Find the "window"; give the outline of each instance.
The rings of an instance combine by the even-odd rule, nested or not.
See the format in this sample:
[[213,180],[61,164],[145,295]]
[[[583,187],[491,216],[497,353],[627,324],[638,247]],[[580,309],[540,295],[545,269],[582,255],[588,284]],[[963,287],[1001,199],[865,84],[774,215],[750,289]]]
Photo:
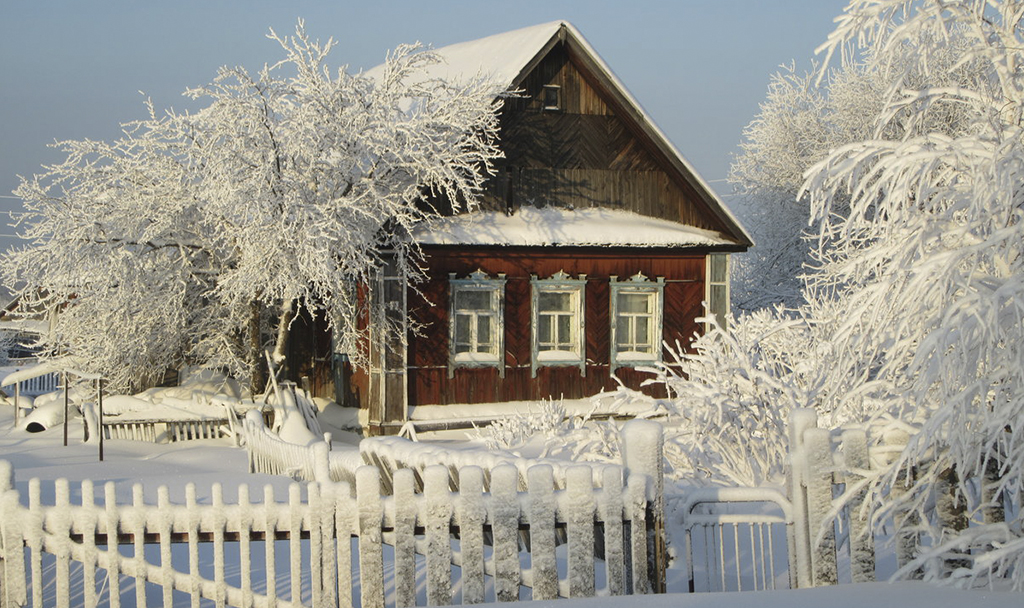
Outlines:
[[586,275],[581,274],[578,279],[572,279],[562,270],[548,279],[539,279],[534,275],[531,280],[533,309],[532,328],[532,374],[535,378],[538,367],[553,366],[579,366],[582,375],[586,375],[584,345],[584,300]]
[[498,274],[495,280],[478,269],[466,279],[457,279],[454,273],[450,274],[450,322],[449,377],[454,376],[454,369],[458,367],[498,367],[500,377],[504,377],[504,335],[503,310],[505,274]]
[[643,274],[639,273],[626,281],[618,281],[616,276],[610,277],[611,293],[611,372],[620,367],[627,367],[655,362],[661,360],[662,322],[662,313],[664,293],[664,278],[659,278],[655,281],[649,281]]
[[542,98],[542,106],[544,111],[557,111],[561,109],[560,102],[560,85],[543,85]]
[[729,261],[728,254],[708,254],[707,259],[706,304],[706,311],[708,315],[715,315],[717,322],[722,327],[726,326],[730,309],[729,276]]

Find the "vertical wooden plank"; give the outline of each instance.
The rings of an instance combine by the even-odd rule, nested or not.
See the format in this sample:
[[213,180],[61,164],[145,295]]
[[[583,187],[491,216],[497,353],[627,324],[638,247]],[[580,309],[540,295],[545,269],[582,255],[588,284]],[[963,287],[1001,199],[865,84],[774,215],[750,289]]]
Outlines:
[[13,468],[9,462],[0,460],[0,517],[0,571],[0,603],[4,606],[21,606],[27,604],[28,596],[26,582],[24,542],[27,530],[29,535],[35,535],[31,531],[34,521],[31,517],[25,517],[25,512],[20,503],[19,494],[15,488],[15,478]]
[[108,581],[108,597],[111,608],[120,608],[120,563],[121,559],[118,540],[120,524],[120,518],[116,500],[116,488],[114,482],[107,482],[104,487],[104,502],[106,534],[108,561],[107,573]]
[[804,445],[807,461],[808,475],[806,481],[808,523],[812,556],[812,585],[817,586],[837,584],[836,540],[833,520],[829,515],[832,509],[833,465],[829,433],[827,429],[812,428],[804,431]]
[[459,470],[460,487],[459,498],[457,502],[457,518],[460,535],[462,586],[462,604],[483,604],[485,583],[483,526],[486,515],[483,502],[483,470],[475,466],[467,466]]
[[314,482],[307,484],[307,497],[309,524],[310,561],[309,568],[312,605],[317,606],[323,605],[322,593],[322,540],[320,536],[321,524],[321,515],[323,507],[320,491],[320,484]]
[[132,516],[130,522],[133,539],[133,557],[132,562],[135,572],[135,586],[136,606],[147,606],[147,597],[145,567],[144,541],[146,528],[145,505],[143,487],[141,483],[135,483],[132,488],[133,504]]
[[337,541],[337,552],[336,556],[337,570],[337,590],[338,604],[340,608],[352,608],[353,602],[352,560],[351,552],[352,533],[355,529],[353,522],[353,517],[356,510],[351,497],[351,490],[348,482],[336,486],[335,526]]
[[277,506],[273,486],[267,484],[264,488],[264,493],[261,522],[264,530],[266,585],[267,606],[272,608],[277,606],[276,543],[275,545],[277,522]]
[[301,500],[301,485],[293,482],[289,487],[288,517],[290,575],[290,601],[294,604],[301,603],[302,575],[301,542],[303,506]]
[[42,561],[41,557],[43,524],[43,509],[41,503],[40,482],[38,478],[32,478],[29,483],[29,514],[30,520],[29,527],[31,533],[26,540],[30,553],[30,566],[32,606],[43,606],[42,583]]
[[394,472],[393,479],[394,497],[390,502],[394,507],[395,561],[395,587],[396,607],[403,608],[416,605],[416,559],[415,536],[416,514],[415,478],[411,469],[399,469]]
[[569,592],[569,597],[592,597],[595,592],[594,523],[595,507],[592,472],[590,467],[585,465],[570,466],[566,472],[566,491],[563,497],[563,516],[567,523]]
[[242,608],[252,608],[254,601],[254,596],[252,586],[252,562],[251,537],[254,519],[249,487],[247,484],[240,484],[237,491],[238,515],[240,578],[242,601]]
[[364,466],[356,470],[356,494],[358,513],[358,540],[361,604],[363,608],[384,608],[384,592],[382,552],[382,513],[379,470],[374,467]]
[[551,465],[534,465],[528,469],[528,506],[531,548],[531,570],[533,581],[533,599],[548,600],[558,598],[558,576],[555,549],[555,521],[556,509],[553,484],[553,474]]
[[190,607],[198,608],[200,604],[200,592],[199,553],[198,548],[200,520],[200,512],[197,506],[195,483],[187,483],[186,488],[186,509],[188,516],[188,544],[190,591]]
[[624,536],[623,532],[624,522],[623,511],[622,470],[616,467],[608,467],[604,468],[602,489],[598,496],[598,505],[599,515],[604,524],[604,550],[608,591],[610,595],[621,595],[625,592],[624,577]]
[[494,583],[496,599],[500,602],[518,601],[519,597],[519,590],[521,578],[518,539],[518,527],[520,516],[520,508],[518,496],[518,485],[519,475],[517,469],[510,465],[502,465],[491,470],[491,493],[488,512],[488,519],[492,526],[493,544]]
[[321,506],[319,513],[317,530],[312,530],[310,534],[315,534],[319,531],[321,546],[321,564],[322,606],[333,607],[338,605],[337,594],[337,579],[335,541],[335,512],[337,505],[336,493],[338,488],[338,484],[327,481],[320,486],[321,498]]
[[425,528],[427,551],[426,559],[427,573],[426,578],[428,604],[434,606],[445,606],[451,604],[451,556],[450,527],[452,518],[451,495],[449,491],[449,471],[444,465],[431,465],[424,470],[424,498],[426,515]]
[[82,561],[83,583],[83,603],[88,608],[95,607],[98,603],[96,583],[96,570],[98,562],[98,552],[96,542],[97,514],[95,508],[95,498],[93,481],[87,479],[81,482],[80,489],[82,509],[81,526],[78,532],[82,533],[84,554]]
[[215,596],[215,605],[219,608],[226,606],[225,561],[225,544],[224,535],[226,524],[224,513],[223,490],[221,483],[213,483],[212,488],[212,502],[214,569],[214,579],[216,587]]
[[69,483],[65,477],[55,480],[55,504],[53,510],[53,528],[46,530],[53,535],[56,542],[55,558],[56,600],[58,606],[70,606],[70,601],[71,521]]
[[158,487],[157,514],[157,521],[159,538],[161,577],[163,606],[173,606],[173,573],[171,547],[172,516],[170,510],[169,492],[167,486],[163,485]]
[[644,474],[629,475],[626,490],[626,508],[630,529],[631,578],[633,594],[648,594],[652,591],[646,569],[647,559],[647,544],[646,513],[647,502],[646,491],[647,480]]
[[[875,558],[873,533],[870,524],[870,515],[865,506],[866,489],[859,489],[847,506],[850,522],[849,541],[851,580],[855,583],[875,581]],[[842,433],[842,448],[847,478],[847,487],[849,488],[863,481],[865,473],[870,469],[870,463],[866,433],[861,430],[847,430]]]

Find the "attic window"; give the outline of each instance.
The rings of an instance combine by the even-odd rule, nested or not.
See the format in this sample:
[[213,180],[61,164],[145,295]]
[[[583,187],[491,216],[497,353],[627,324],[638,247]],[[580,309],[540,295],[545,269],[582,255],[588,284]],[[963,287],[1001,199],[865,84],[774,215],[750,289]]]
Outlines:
[[561,109],[560,100],[560,85],[544,85],[542,93],[543,111],[557,111]]

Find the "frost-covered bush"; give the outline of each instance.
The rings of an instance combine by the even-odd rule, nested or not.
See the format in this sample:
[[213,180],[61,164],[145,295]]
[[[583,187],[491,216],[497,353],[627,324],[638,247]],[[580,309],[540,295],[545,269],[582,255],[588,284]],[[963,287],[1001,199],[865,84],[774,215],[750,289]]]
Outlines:
[[548,458],[564,458],[576,461],[615,462],[620,461],[620,446],[619,429],[614,423],[591,420],[589,416],[575,416],[569,415],[562,401],[550,399],[498,419],[476,431],[475,438],[482,441],[488,449],[509,451],[518,454],[528,449],[531,457]]
[[686,481],[756,485],[780,482],[787,452],[786,425],[792,407],[810,407],[815,401],[816,387],[807,364],[811,330],[807,319],[781,310],[766,310],[733,319],[726,331],[709,318],[710,329],[693,343],[692,352],[685,352],[678,346],[668,350],[671,359],[650,369],[656,376],[647,383],[664,385],[669,397],[661,403],[671,412],[666,425],[666,454],[669,476]]

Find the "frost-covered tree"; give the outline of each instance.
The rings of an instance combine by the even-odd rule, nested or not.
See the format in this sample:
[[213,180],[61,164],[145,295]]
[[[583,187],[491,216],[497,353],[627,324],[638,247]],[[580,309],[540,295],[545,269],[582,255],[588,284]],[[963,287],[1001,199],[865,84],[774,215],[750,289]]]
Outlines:
[[285,58],[254,75],[241,68],[222,68],[213,83],[185,92],[202,107],[194,112],[151,111],[148,119],[128,124],[115,142],[69,141],[58,144],[68,158],[22,183],[16,192],[28,209],[21,222],[30,244],[5,258],[6,283],[16,286],[28,304],[61,308],[54,331],[42,346],[54,356],[75,355],[77,364],[106,374],[116,386],[129,386],[182,362],[223,368],[242,378],[256,377],[262,355],[261,327],[277,328],[275,354],[282,358],[290,320],[302,306],[325,316],[344,346],[356,344],[358,305],[355,286],[366,282],[381,264],[382,251],[393,251],[412,277],[418,270],[415,247],[405,236],[413,224],[437,210],[436,200],[455,208],[473,204],[497,152],[497,87],[481,79],[451,82],[428,78],[428,68],[441,59],[417,46],[400,46],[372,76],[331,70],[325,62],[333,44],[309,40],[300,21],[294,37],[269,36],[283,48]]
[[[901,120],[878,122],[895,88],[910,86],[917,88],[924,83],[955,86],[969,78],[970,66],[958,66],[962,42],[958,37],[932,52],[926,66],[909,65],[866,48],[855,59],[823,72],[819,68],[800,74],[792,64],[771,77],[765,101],[761,104],[758,115],[744,130],[741,152],[733,161],[729,178],[740,198],[742,213],[758,246],[737,258],[733,283],[733,302],[738,310],[756,310],[777,303],[793,308],[804,302],[801,276],[814,264],[810,201],[801,192],[805,172],[839,146],[871,138],[900,139],[911,123]],[[933,110],[926,117],[913,123],[918,128],[954,135],[966,127],[962,108],[952,108],[953,112]],[[840,200],[831,211],[841,214],[845,212]]]
[[[796,405],[816,408],[826,424],[895,424],[913,432],[908,445],[889,469],[870,481],[877,523],[894,514],[907,533],[929,533],[920,560],[902,575],[922,566],[928,575],[966,581],[1005,576],[1024,589],[1024,535],[1018,513],[1024,493],[1024,249],[1024,28],[1024,3],[1019,0],[853,0],[824,49],[834,56],[869,52],[880,67],[892,70],[891,85],[864,138],[834,149],[805,174],[805,194],[814,226],[816,266],[807,273],[803,293],[806,303],[794,311],[743,315],[730,325],[732,333],[709,331],[683,363],[684,378],[663,374],[681,414],[691,420],[676,437],[689,453],[727,459],[731,471],[744,472],[746,451],[757,454],[757,464],[778,467],[786,439],[778,435],[779,417],[765,402],[783,410]],[[722,443],[737,423],[752,432],[742,453]]]
[[[938,489],[953,485],[955,500],[968,516],[979,520],[992,501],[1011,496],[1019,504],[1024,468],[1024,209],[1024,132],[1021,125],[1024,114],[1024,4],[1018,0],[907,1],[857,0],[851,3],[825,48],[831,53],[847,51],[853,42],[867,45],[892,63],[927,71],[931,57],[955,40],[961,57],[957,65],[971,67],[958,86],[897,87],[878,118],[877,133],[899,120],[905,134],[896,141],[877,137],[839,148],[810,171],[806,187],[823,242],[830,243],[820,270],[811,276],[808,298],[843,302],[844,315],[832,323],[834,348],[848,355],[834,373],[885,382],[889,414],[921,424],[896,467],[917,470],[905,504],[881,503],[888,508],[913,508],[935,526],[934,536],[948,554],[976,551],[972,569],[955,572],[956,576],[1012,575],[1018,588],[1024,588],[1024,535],[1019,524],[984,522],[964,531],[949,526],[949,513],[930,511],[935,502],[950,507]],[[964,116],[969,123],[954,136],[927,128],[921,120],[936,111]],[[840,215],[832,212],[836,200],[847,200],[848,211]]]

